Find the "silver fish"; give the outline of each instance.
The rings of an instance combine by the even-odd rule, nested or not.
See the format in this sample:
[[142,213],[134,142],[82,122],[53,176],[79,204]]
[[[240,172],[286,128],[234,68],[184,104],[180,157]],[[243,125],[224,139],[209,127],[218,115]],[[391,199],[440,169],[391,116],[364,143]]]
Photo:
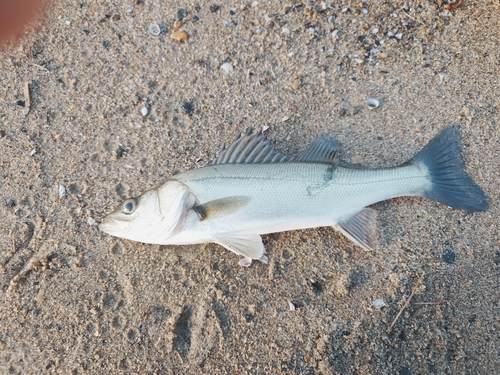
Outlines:
[[456,126],[452,124],[443,130],[409,161],[397,167],[370,169],[349,168],[338,161],[339,143],[327,134],[319,137],[300,155],[293,158],[276,151],[264,135],[250,131],[239,137],[208,166],[172,176],[168,180],[137,197],[125,200],[119,208],[107,216],[99,226],[99,230],[115,236],[146,243],[179,245],[205,243],[216,243],[243,257],[240,261],[240,265],[250,265],[252,258],[267,262],[261,234],[316,227],[331,226],[367,251],[376,247],[376,211],[366,206],[400,196],[421,196],[454,208],[472,211],[486,211],[489,203],[482,189],[467,175],[461,151],[462,146],[461,137]]

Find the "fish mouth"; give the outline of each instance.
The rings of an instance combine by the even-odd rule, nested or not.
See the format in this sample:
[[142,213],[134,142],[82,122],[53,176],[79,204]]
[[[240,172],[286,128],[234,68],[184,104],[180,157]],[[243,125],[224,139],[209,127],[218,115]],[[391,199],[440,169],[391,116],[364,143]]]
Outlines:
[[116,222],[117,221],[109,218],[105,218],[102,222],[98,224],[98,229],[103,232],[109,234],[113,234],[111,233],[116,232],[119,227]]

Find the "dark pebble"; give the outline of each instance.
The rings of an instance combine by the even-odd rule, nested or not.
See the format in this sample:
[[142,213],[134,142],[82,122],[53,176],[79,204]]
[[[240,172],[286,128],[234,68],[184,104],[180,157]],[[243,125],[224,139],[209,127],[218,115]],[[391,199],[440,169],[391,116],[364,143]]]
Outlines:
[[36,317],[39,315],[39,310],[35,309],[33,311],[32,309],[32,314],[35,318]]
[[102,42],[103,47],[107,48],[106,49],[110,48],[111,44],[111,42],[106,40]]
[[235,15],[236,14],[236,10],[232,9],[230,11],[230,15]]
[[15,200],[11,198],[6,198],[4,202],[4,206],[9,207],[11,208],[16,206],[16,202]]
[[191,102],[183,102],[181,106],[182,110],[188,114],[190,117],[193,114],[194,110],[194,104]]
[[244,318],[245,320],[245,322],[249,323],[253,320],[254,316],[251,314],[245,314]]
[[25,101],[23,100],[18,100],[14,103],[17,105],[23,107],[25,107]]
[[6,134],[4,130],[0,130],[0,138],[6,137],[5,136]]
[[87,29],[83,29],[83,32],[88,35],[90,34],[90,31]]
[[441,256],[443,261],[449,264],[453,264],[456,260],[456,252],[453,248],[449,248],[444,251]]
[[124,156],[125,155],[127,155],[128,151],[125,147],[122,146],[118,146],[120,147],[116,150],[116,154],[117,158],[120,158]]
[[324,288],[323,288],[322,284],[316,281],[311,283],[312,289],[314,294],[317,296],[323,293]]
[[361,43],[362,43],[366,40],[366,36],[364,35],[358,37],[358,42]]
[[191,19],[194,23],[195,22],[199,21],[200,18],[198,16],[194,15],[191,17]]
[[213,4],[215,5],[211,5],[209,9],[211,13],[217,12],[220,8],[220,6],[218,5]]
[[179,9],[176,14],[176,19],[180,21],[182,21],[187,15],[187,10],[185,9]]

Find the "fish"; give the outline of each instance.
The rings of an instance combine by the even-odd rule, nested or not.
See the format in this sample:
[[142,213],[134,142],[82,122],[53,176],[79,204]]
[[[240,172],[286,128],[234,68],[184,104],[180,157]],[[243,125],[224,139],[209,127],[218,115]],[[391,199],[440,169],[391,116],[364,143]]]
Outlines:
[[269,139],[261,132],[248,131],[219,153],[208,166],[187,171],[173,176],[136,197],[127,199],[114,211],[106,216],[98,226],[101,231],[113,236],[144,243],[166,245],[184,245],[206,243],[218,244],[240,256],[239,265],[249,266],[253,260],[269,261],[260,235],[271,233],[318,227],[332,227],[365,250],[374,250],[377,245],[376,210],[368,206],[400,196],[414,196],[426,198],[453,208],[474,212],[488,210],[488,197],[466,172],[462,149],[462,140],[457,123],[446,127],[409,161],[397,166],[365,170],[342,162],[339,157],[340,143],[328,134],[321,135],[306,149],[294,158],[276,150]]

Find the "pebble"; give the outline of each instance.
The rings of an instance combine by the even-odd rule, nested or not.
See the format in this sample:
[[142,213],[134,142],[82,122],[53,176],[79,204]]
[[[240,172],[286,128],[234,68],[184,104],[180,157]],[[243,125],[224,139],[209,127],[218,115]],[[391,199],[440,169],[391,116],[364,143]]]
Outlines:
[[294,90],[298,90],[300,87],[300,81],[297,79],[293,82],[292,87]]
[[379,30],[378,28],[374,28],[371,32],[373,34],[377,34]]
[[282,33],[286,35],[289,35],[291,31],[290,30],[289,28],[283,27],[282,29]]
[[456,260],[456,252],[454,248],[448,248],[450,249],[446,249],[442,254],[441,257],[443,261],[449,264],[453,264]]
[[181,109],[185,112],[190,116],[193,114],[194,110],[194,104],[191,102],[185,102],[181,104]]
[[379,107],[380,105],[380,101],[378,99],[372,98],[368,98],[365,102],[369,109],[375,109]]
[[170,36],[171,39],[176,41],[179,42],[186,42],[189,38],[187,33],[183,31],[175,31],[177,32],[173,32]]
[[58,190],[59,194],[59,198],[61,198],[61,199],[67,196],[67,190],[65,186],[63,185],[59,185]]
[[4,206],[11,208],[15,207],[16,206],[16,202],[15,200],[11,198],[6,198],[4,202]]
[[385,59],[389,56],[388,55],[386,52],[382,52],[380,55],[380,58]]
[[182,22],[179,20],[175,20],[173,25],[174,27],[174,28],[178,29],[182,26]]
[[96,220],[94,218],[90,217],[87,220],[88,225],[92,226],[96,224]]
[[209,8],[210,12],[213,13],[217,12],[220,8],[220,6],[215,4],[213,6],[212,4]]
[[237,24],[238,23],[234,20],[230,18],[229,19],[224,21],[224,26],[226,27],[230,27],[234,25],[236,26]]
[[39,315],[39,310],[35,309],[33,311],[32,309],[32,314],[35,318],[36,317]]
[[176,19],[180,21],[182,21],[187,15],[187,11],[188,10],[180,8],[182,9],[178,9],[178,10],[176,14]]
[[385,302],[383,300],[379,299],[375,299],[374,303],[374,307],[382,308],[386,306]]
[[191,19],[194,23],[195,22],[199,21],[200,18],[198,16],[194,15],[191,17]]
[[220,67],[220,69],[224,70],[227,74],[233,71],[234,69],[232,65],[228,62],[223,63]]
[[250,258],[245,258],[247,257],[240,259],[238,263],[240,266],[245,267],[249,267],[252,263],[252,259]]
[[289,308],[291,311],[295,311],[296,309],[296,307],[294,303],[290,301],[289,304]]
[[149,27],[149,31],[152,35],[156,36],[160,35],[161,31],[161,29],[159,25],[157,24],[151,24]]
[[39,303],[43,303],[45,298],[44,291],[43,289],[40,289],[35,299],[35,301]]
[[37,151],[36,149],[32,149],[30,153],[30,156],[34,156]]
[[140,112],[143,117],[146,117],[149,113],[149,109],[146,107],[141,107]]

